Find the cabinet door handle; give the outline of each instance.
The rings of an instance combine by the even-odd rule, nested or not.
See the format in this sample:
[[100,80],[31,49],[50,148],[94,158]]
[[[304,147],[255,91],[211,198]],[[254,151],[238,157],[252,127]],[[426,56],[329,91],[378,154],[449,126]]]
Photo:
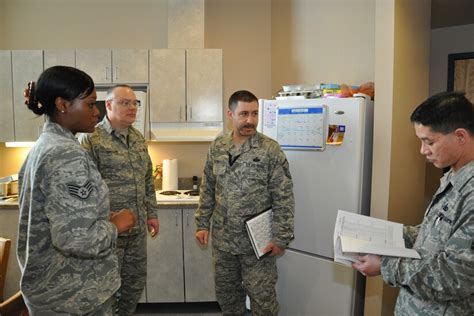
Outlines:
[[105,79],[108,80],[108,67],[105,67]]
[[179,121],[182,121],[182,108],[180,105],[179,114]]
[[175,218],[175,225],[178,226],[179,226],[178,223],[178,214],[176,211]]
[[192,116],[193,110],[192,106],[190,106],[190,112],[189,110],[190,114],[190,120],[194,119],[193,118],[193,114]]
[[118,67],[115,67],[114,71],[115,79],[116,80],[118,80]]
[[186,226],[189,226],[189,222],[188,217],[189,219],[189,215],[187,212],[186,214]]

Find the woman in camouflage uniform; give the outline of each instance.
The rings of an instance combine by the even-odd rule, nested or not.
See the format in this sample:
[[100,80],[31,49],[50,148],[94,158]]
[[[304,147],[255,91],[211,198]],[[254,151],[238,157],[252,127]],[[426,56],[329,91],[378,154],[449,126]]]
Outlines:
[[91,158],[74,137],[77,132],[92,132],[100,114],[96,106],[96,94],[93,80],[85,73],[72,67],[56,66],[44,71],[39,78],[36,90],[33,82],[26,94],[28,108],[38,115],[45,114],[47,118],[42,133],[21,168],[19,177],[20,191],[19,207],[20,211],[20,221],[17,253],[22,273],[21,289],[31,315],[111,315],[111,297],[120,285],[117,260],[113,250],[118,233],[133,227],[134,217],[130,210],[124,210],[109,220],[109,206],[108,190]]

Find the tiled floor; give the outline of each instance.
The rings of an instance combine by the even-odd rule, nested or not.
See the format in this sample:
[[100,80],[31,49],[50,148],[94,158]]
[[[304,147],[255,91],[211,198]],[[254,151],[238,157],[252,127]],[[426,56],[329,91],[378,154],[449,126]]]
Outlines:
[[169,304],[171,303],[151,304],[150,303],[144,304],[138,304],[135,316],[151,316],[155,315],[160,316],[170,316],[174,315],[187,316],[221,316],[222,314],[220,308],[216,302],[207,302],[205,303],[177,303]]

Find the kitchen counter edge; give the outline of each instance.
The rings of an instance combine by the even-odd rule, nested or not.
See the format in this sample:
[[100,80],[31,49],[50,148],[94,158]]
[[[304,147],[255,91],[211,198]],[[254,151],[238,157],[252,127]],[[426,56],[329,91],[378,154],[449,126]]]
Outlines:
[[[172,209],[187,208],[185,209],[192,208],[197,208],[198,204],[198,202],[182,202],[178,203],[174,202],[162,202],[158,203],[158,208],[161,209]],[[18,203],[16,202],[0,202],[0,209],[18,210]]]

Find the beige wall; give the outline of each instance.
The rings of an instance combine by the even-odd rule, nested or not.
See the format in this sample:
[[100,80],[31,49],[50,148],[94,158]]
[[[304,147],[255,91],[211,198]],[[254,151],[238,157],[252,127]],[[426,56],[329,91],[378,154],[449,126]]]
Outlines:
[[4,1],[6,0],[0,0],[0,48],[1,50],[4,46],[4,37],[5,27],[4,10],[5,12],[4,5]]
[[[86,0],[76,1],[44,0],[40,2],[33,0],[0,0],[0,9],[5,2],[5,10],[0,11],[0,16],[5,13],[8,18],[0,21],[2,27],[8,35],[0,48],[6,49],[103,48],[128,48],[133,47],[158,48],[167,47],[167,0]],[[224,100],[227,100],[231,93],[238,89],[249,89],[262,99],[271,97],[270,46],[270,0],[231,0],[227,1],[207,0],[205,4],[205,48],[223,48],[224,63]],[[201,174],[209,143],[150,143],[149,148],[154,164],[158,163],[165,158],[179,158],[179,177],[188,177]],[[8,162],[0,165],[0,175],[11,173],[21,165],[15,150],[0,147],[0,161]],[[41,10],[41,24],[37,21]],[[75,20],[70,17],[74,11]]]
[[[412,225],[420,223],[424,213],[425,165],[424,159],[419,153],[419,142],[415,136],[409,117],[414,108],[428,96],[429,70],[430,18],[430,0],[415,1],[407,0],[385,0],[376,3],[376,34],[375,79],[377,83],[377,89],[375,105],[374,150],[371,215],[377,217]],[[392,315],[397,291],[384,284],[380,278],[369,278],[367,284],[365,315]]]
[[448,54],[457,53],[474,52],[474,24],[460,26],[443,28],[431,30],[431,43],[430,66],[430,95],[434,94],[438,92],[446,91],[447,87],[447,76]]
[[271,68],[270,58],[272,49],[271,34],[271,0],[205,0],[205,48],[223,48],[224,88],[224,109],[226,109],[227,100],[234,91],[244,89],[252,91],[259,98],[270,98],[272,94],[271,86]]
[[66,48],[167,48],[167,0],[88,0],[74,1],[52,0],[3,0],[5,3],[3,12],[4,38],[3,49],[43,49]]
[[389,219],[395,221],[401,221],[409,225],[417,225],[423,217],[424,211],[424,202],[423,197],[425,173],[425,158],[420,153],[420,142],[416,136],[409,118],[414,109],[429,96],[430,17],[430,0],[420,0],[414,2],[410,0],[397,0],[395,15],[395,50],[392,118],[393,122],[392,137],[392,161],[390,179]]
[[[384,219],[388,218],[388,209],[391,154],[391,143],[386,140],[391,140],[392,130],[392,110],[393,88],[394,57],[395,17],[395,0],[376,2],[375,43],[375,71],[376,91],[374,117],[373,161],[372,174],[371,214],[372,216]],[[382,315],[382,299],[384,284],[381,277],[367,279],[365,302],[365,316],[378,315]]]
[[[148,146],[151,158],[154,165],[161,163],[163,159],[167,159],[178,158],[178,177],[190,177],[194,175],[201,177],[208,148],[210,143],[209,142],[187,143],[162,143],[150,142]],[[21,166],[29,151],[29,148],[6,148],[4,143],[0,143],[0,177],[12,174],[18,173]]]
[[374,80],[374,64],[375,0],[331,0],[272,0],[272,7],[272,87],[272,92],[276,92],[285,84],[345,83],[359,85],[365,82]]
[[0,177],[6,176],[12,174],[17,174],[23,162],[28,154],[30,148],[6,148],[4,143],[0,143]]
[[150,142],[148,145],[150,155],[154,164],[161,163],[163,159],[178,159],[178,177],[191,177],[195,175],[201,177],[207,153],[210,143],[206,142],[180,143],[166,142],[160,143]]

